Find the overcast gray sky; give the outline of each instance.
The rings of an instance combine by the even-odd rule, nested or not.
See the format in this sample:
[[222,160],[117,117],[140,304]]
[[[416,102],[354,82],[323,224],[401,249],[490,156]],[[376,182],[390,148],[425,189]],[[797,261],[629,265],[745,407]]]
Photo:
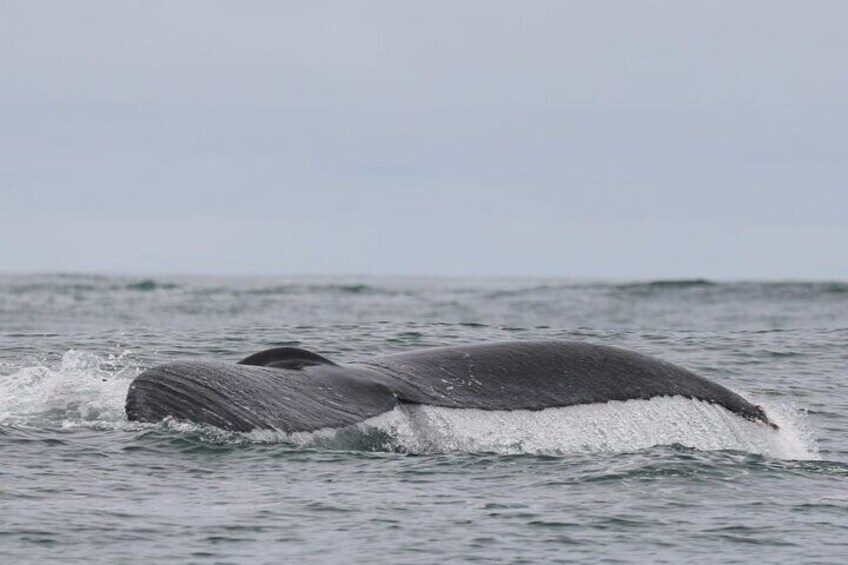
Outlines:
[[848,278],[848,2],[612,1],[230,1],[0,1],[0,271],[257,274],[334,273],[599,277]]

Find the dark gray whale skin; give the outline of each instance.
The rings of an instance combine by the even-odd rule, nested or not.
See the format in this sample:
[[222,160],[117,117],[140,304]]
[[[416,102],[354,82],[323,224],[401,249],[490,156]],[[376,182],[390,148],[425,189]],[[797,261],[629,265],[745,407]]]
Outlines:
[[376,357],[342,367],[317,354],[294,348],[278,348],[257,353],[236,364],[208,361],[178,361],[154,367],[141,373],[130,385],[126,405],[128,419],[153,423],[169,417],[241,432],[262,429],[296,432],[350,425],[393,409],[399,403],[488,410],[539,410],[547,408],[678,395],[717,404],[749,420],[774,426],[761,409],[724,387],[676,365],[642,354],[610,346],[568,341],[517,341],[434,348]]

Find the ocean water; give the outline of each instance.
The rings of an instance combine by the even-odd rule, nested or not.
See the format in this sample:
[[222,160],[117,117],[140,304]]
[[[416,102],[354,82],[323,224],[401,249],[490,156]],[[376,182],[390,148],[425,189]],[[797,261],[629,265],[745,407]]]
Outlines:
[[[639,282],[353,278],[143,278],[77,275],[0,276],[0,563],[84,562],[89,563],[207,562],[224,563],[644,562],[775,562],[844,563],[848,551],[848,284],[837,282],[714,283],[700,280]],[[509,339],[570,339],[615,345],[658,356],[718,381],[762,405],[780,426],[778,432],[740,419],[721,408],[677,397],[526,412],[488,412],[405,406],[349,428],[291,435],[272,432],[236,434],[183,422],[140,424],[126,421],[123,404],[130,380],[147,367],[174,359],[209,358],[233,361],[270,346],[297,345],[342,362],[408,349]]]

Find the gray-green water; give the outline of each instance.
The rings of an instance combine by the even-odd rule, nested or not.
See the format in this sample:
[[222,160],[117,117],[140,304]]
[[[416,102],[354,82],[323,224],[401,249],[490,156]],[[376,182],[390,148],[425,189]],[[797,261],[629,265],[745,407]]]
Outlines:
[[[0,563],[91,562],[339,562],[430,563],[438,561],[527,562],[704,562],[796,561],[841,563],[848,552],[848,356],[848,285],[841,283],[580,282],[536,280],[136,278],[48,275],[0,277]],[[129,424],[123,415],[123,400],[130,380],[147,366],[179,358],[215,358],[235,361],[253,351],[276,345],[298,345],[342,362],[410,348],[499,340],[540,338],[573,339],[624,346],[686,366],[763,404],[783,427],[775,433],[707,405],[675,398],[524,413],[499,413],[407,407],[347,430],[295,436],[267,433],[240,435],[174,422],[156,425]]]

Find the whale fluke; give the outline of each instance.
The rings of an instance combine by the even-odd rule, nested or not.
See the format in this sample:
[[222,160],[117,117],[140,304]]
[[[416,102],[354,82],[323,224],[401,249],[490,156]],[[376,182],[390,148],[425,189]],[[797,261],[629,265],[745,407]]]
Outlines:
[[135,378],[128,391],[126,409],[129,420],[155,422],[170,417],[237,431],[275,429],[287,432],[310,431],[353,424],[392,409],[399,403],[406,403],[488,410],[533,410],[587,404],[677,396],[714,403],[749,420],[775,426],[762,410],[729,389],[676,365],[646,355],[614,347],[577,342],[557,341],[521,341],[435,348],[375,357],[351,365],[338,365],[320,355],[297,348],[281,347],[256,353],[235,364],[206,361],[183,361],[152,367]]

